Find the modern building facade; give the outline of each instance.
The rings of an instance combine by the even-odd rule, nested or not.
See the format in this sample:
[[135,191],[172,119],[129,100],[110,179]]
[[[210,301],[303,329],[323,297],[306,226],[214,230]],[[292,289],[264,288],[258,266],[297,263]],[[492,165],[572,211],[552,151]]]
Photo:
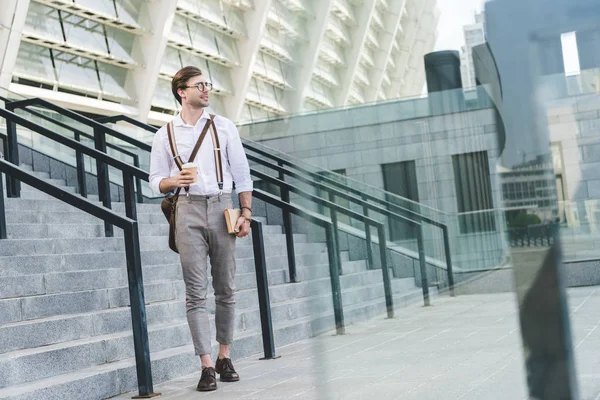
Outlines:
[[8,0],[0,18],[0,87],[24,96],[42,97],[73,109],[99,115],[120,113],[158,124],[170,119],[178,107],[170,92],[170,78],[184,65],[198,65],[214,83],[213,109],[235,121],[263,119],[286,114],[409,96],[420,94],[424,85],[423,55],[433,49],[439,16],[435,0],[203,0],[199,1],[181,0],[126,1],[122,0]]
[[476,87],[476,77],[473,58],[473,47],[485,43],[485,38],[484,13],[475,13],[475,23],[467,25],[463,27],[465,41],[465,45],[461,49],[461,72],[463,87],[468,88]]

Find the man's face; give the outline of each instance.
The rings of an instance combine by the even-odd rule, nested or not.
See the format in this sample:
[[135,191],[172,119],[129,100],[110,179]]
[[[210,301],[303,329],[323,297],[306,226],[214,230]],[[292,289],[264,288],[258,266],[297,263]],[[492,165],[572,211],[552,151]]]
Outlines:
[[202,83],[206,84],[207,82],[206,78],[202,75],[198,75],[189,79],[186,84],[187,88],[185,88],[181,97],[186,101],[192,106],[198,108],[205,108],[209,106],[209,88],[201,85]]

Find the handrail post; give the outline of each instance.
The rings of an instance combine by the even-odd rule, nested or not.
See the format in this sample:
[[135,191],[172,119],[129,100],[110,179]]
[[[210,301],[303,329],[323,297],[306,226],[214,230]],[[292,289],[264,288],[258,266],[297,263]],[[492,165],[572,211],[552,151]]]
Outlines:
[[[79,191],[82,196],[87,198],[87,186],[85,169],[84,156],[80,150],[76,150],[76,160],[77,176]],[[74,139],[79,142],[81,138],[79,132],[74,132]]]
[[124,236],[128,278],[134,347],[138,387],[138,394],[135,398],[148,398],[160,395],[159,393],[154,393],[153,386],[149,345],[143,283],[139,237],[138,226],[137,222],[133,222],[130,226],[124,229]]
[[441,229],[442,229],[444,245],[445,254],[447,270],[448,282],[450,296],[453,297],[455,296],[455,287],[453,269],[451,257],[450,244],[449,242],[448,227],[444,224]]
[[[367,248],[367,264],[368,262],[367,269],[374,269],[373,257],[372,242],[370,226],[365,223],[366,242]],[[367,203],[366,196],[364,195],[362,196],[363,204],[363,214],[368,218],[369,209]]]
[[430,301],[429,286],[426,267],[426,262],[425,258],[423,232],[422,225],[418,223],[417,230],[417,239],[419,259],[421,278],[421,282],[424,301],[424,306],[430,306]]
[[345,334],[345,325],[344,321],[342,297],[340,280],[338,270],[339,272],[339,255],[334,236],[334,229],[333,225],[328,225],[326,228],[326,236],[329,264],[330,280],[331,284],[333,305],[334,309],[334,315],[336,327],[336,332],[341,335]]
[[[109,173],[107,164],[97,159],[96,162],[97,169],[98,189],[99,199],[105,207],[111,209],[111,201],[110,186]],[[95,148],[99,151],[106,153],[106,136],[104,130],[97,126],[94,129],[94,136]],[[105,237],[113,237],[114,233],[112,225],[105,221]]]
[[[17,166],[20,166],[18,147],[18,141],[16,123],[8,118],[5,118],[7,135],[5,148],[7,153],[4,156],[7,161]],[[6,175],[7,189],[7,197],[12,198],[20,197],[21,183],[13,177]],[[6,109],[12,112],[14,110],[14,106],[11,107],[11,102],[5,105]]]
[[387,249],[385,231],[382,223],[377,227],[379,244],[379,249],[383,279],[384,290],[387,313],[388,318],[394,318],[394,311],[392,291],[388,265],[387,260]]
[[6,219],[5,214],[5,206],[3,188],[3,178],[4,174],[0,172],[0,239],[7,239]]
[[251,227],[253,246],[257,286],[259,308],[261,321],[261,326],[263,346],[264,356],[261,360],[265,360],[277,358],[275,351],[274,340],[274,336],[272,323],[268,282],[268,275],[266,265],[266,260],[264,248],[264,240],[262,228],[262,224],[256,220],[252,220]]
[[[337,212],[334,208],[330,208],[330,215],[333,231],[333,239],[335,243],[336,249],[338,249],[338,255],[340,250],[339,241],[339,236],[338,223]],[[338,274],[343,276],[343,272],[341,262],[341,257],[338,261]],[[329,201],[335,204],[335,199],[333,194],[329,192]]]
[[[286,246],[288,262],[288,269],[290,282],[294,283],[298,282],[297,273],[295,254],[295,246],[293,238],[292,223],[292,216],[290,212],[284,209],[282,209],[283,224],[286,237]],[[285,185],[280,187],[282,201],[289,204],[290,198],[289,190]],[[282,170],[279,173],[279,178],[281,181],[285,181],[285,175]]]
[[123,171],[123,184],[125,203],[125,208],[126,216],[134,220],[137,220],[137,214],[135,196],[134,178],[131,173],[127,171]]
[[[137,202],[141,204],[143,203],[142,183],[140,178],[136,176],[135,179],[136,186],[137,192]],[[139,157],[136,153],[133,157],[133,162],[135,167],[138,168],[140,167],[139,158]]]

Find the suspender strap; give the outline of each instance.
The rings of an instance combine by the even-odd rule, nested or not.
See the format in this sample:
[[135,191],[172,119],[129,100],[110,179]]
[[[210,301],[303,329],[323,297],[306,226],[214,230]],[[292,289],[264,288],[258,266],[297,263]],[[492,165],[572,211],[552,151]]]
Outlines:
[[220,192],[223,190],[223,171],[222,166],[221,151],[218,137],[214,120],[215,115],[210,115],[211,128],[211,132],[213,143],[216,173],[217,177],[217,181]]
[[[173,158],[179,170],[182,170],[183,163],[179,154],[177,148],[174,135],[174,129],[172,121],[167,124],[167,130],[169,142],[173,156]],[[189,162],[193,162],[210,127],[214,118],[214,115],[211,115],[211,119],[207,121],[190,156]],[[177,188],[174,196],[178,196],[182,188]],[[189,191],[189,187],[185,187],[186,193]],[[220,188],[223,186],[221,184]]]

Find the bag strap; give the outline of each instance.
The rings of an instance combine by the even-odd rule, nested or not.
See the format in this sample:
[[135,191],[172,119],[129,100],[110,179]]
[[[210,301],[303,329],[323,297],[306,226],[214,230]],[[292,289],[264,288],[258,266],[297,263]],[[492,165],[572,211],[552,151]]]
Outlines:
[[211,124],[211,132],[213,143],[213,147],[215,162],[215,166],[217,177],[217,181],[220,192],[223,190],[223,171],[222,166],[221,151],[218,136],[216,129],[216,124],[215,126],[214,119],[215,115],[210,114],[211,120],[210,118]]
[[[173,158],[179,170],[182,170],[183,163],[179,154],[177,148],[174,135],[174,127],[172,121],[167,124],[167,132],[170,146]],[[207,133],[209,128],[213,122],[214,116],[215,115],[211,115],[211,117],[206,123],[201,133],[191,154],[188,162],[192,162],[196,156]],[[178,196],[182,188],[177,188],[174,196]],[[189,186],[184,189],[188,192],[189,190]]]

